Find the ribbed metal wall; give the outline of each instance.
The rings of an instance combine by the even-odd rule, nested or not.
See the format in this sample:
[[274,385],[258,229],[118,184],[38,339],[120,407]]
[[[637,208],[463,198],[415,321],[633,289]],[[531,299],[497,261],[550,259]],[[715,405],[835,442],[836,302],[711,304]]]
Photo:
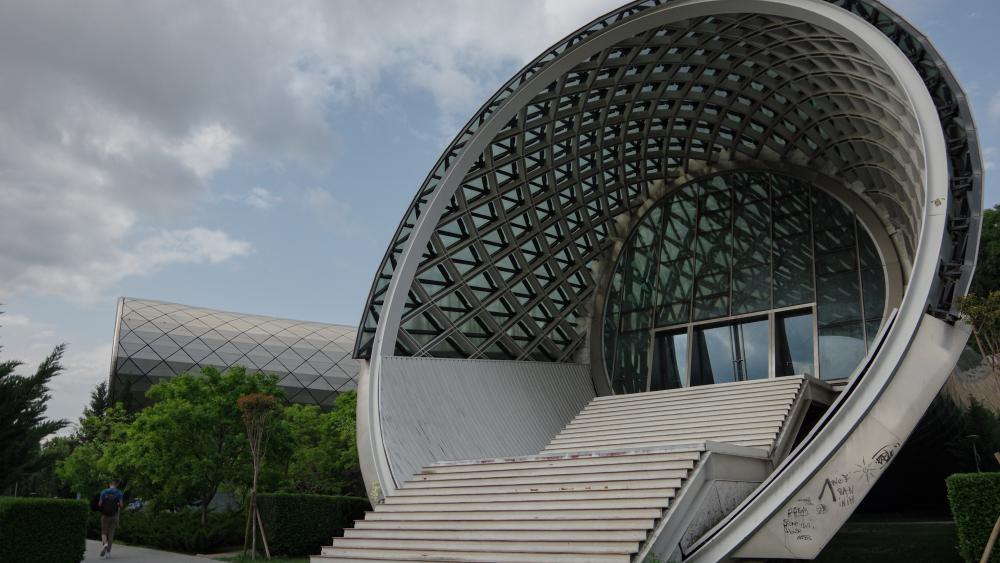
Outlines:
[[489,458],[536,454],[595,396],[588,365],[478,360],[393,357],[383,359],[380,411],[382,415],[383,440],[393,475],[397,483],[402,483],[424,466],[437,461]]

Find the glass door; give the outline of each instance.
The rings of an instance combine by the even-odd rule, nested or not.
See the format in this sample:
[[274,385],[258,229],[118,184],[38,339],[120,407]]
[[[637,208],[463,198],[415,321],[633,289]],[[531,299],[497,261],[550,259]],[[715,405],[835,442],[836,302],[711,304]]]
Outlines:
[[768,378],[769,372],[769,340],[767,319],[760,319],[726,325],[694,329],[694,334],[690,386]]

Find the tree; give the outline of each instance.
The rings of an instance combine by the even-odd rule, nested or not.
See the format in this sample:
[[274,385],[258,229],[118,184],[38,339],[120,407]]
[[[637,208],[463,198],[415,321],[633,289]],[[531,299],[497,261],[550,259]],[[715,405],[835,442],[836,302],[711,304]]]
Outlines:
[[107,381],[103,381],[95,386],[91,393],[91,397],[89,405],[84,409],[84,417],[91,415],[101,416],[105,411],[113,406],[108,387]]
[[979,470],[993,472],[1000,470],[1000,461],[995,458],[993,453],[1000,451],[1000,417],[973,397],[970,397],[969,407],[963,412],[961,433],[948,444],[949,451],[959,462],[961,470],[970,472]]
[[65,345],[59,345],[37,368],[33,376],[21,376],[14,373],[23,362],[11,360],[0,363],[0,491],[5,490],[27,474],[33,472],[40,460],[41,444],[44,439],[67,425],[66,420],[45,420],[45,413],[50,396],[48,386],[52,379],[63,371],[61,360],[65,349]]
[[124,485],[128,483],[129,472],[119,460],[120,450],[125,442],[131,418],[122,405],[119,404],[104,410],[101,414],[87,414],[81,419],[79,427],[72,437],[71,452],[63,459],[57,462],[55,470],[57,477],[73,492],[84,496],[88,496],[104,487],[110,479],[118,479]]
[[985,298],[971,293],[960,300],[960,310],[963,318],[972,325],[975,344],[987,366],[989,366],[994,381],[998,386],[1000,392],[1000,290],[989,293]]
[[123,445],[115,452],[111,467],[130,472],[133,490],[142,494],[158,507],[177,508],[193,504],[201,506],[203,522],[210,503],[224,483],[246,483],[248,460],[247,438],[237,403],[238,396],[254,393],[281,396],[275,377],[257,373],[249,375],[243,367],[234,367],[223,373],[213,367],[204,367],[199,375],[183,374],[153,386],[146,395],[155,402],[138,413],[128,428]]
[[1000,203],[991,209],[985,210],[982,215],[982,223],[980,243],[975,274],[970,291],[978,295],[987,295],[996,290],[1000,290]]
[[351,391],[338,396],[332,411],[324,413],[316,406],[292,405],[285,409],[277,431],[282,437],[277,441],[289,450],[273,457],[286,460],[279,487],[282,491],[318,494],[346,494],[364,496],[365,490],[361,475],[356,443],[356,391]]
[[256,558],[256,549],[257,531],[260,529],[266,556],[271,557],[257,503],[257,495],[261,465],[264,458],[278,405],[275,396],[257,393],[240,396],[236,403],[241,413],[246,430],[253,468],[252,483],[247,510],[247,521],[243,552],[245,554],[250,551],[252,560]]

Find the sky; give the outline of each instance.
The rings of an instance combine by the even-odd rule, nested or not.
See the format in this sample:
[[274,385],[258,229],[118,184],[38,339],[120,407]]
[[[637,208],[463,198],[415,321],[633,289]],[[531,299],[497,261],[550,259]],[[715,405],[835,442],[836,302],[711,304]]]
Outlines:
[[[622,2],[613,0],[449,0],[248,1],[63,2],[0,2],[0,289],[0,359],[24,360],[26,374],[59,343],[67,343],[66,372],[53,382],[49,416],[76,420],[95,384],[108,378],[117,298],[123,295],[226,310],[356,326],[373,277],[394,230],[421,182],[458,129],[500,85],[545,48]],[[972,101],[987,171],[986,206],[1000,203],[1000,181],[991,177],[1000,156],[1000,36],[1000,4],[994,0],[895,0],[888,3],[930,37],[950,65]]]

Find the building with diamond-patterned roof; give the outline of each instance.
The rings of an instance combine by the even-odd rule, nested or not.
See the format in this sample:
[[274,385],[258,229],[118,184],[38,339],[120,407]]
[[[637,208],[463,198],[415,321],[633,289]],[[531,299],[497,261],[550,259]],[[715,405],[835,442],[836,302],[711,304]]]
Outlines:
[[159,301],[123,297],[118,304],[110,380],[113,396],[131,408],[140,408],[148,403],[144,393],[154,384],[185,372],[196,372],[207,365],[223,370],[239,364],[247,369],[277,375],[287,401],[329,407],[339,393],[356,388],[359,362],[351,357],[351,348],[357,334],[354,327],[235,313]]

